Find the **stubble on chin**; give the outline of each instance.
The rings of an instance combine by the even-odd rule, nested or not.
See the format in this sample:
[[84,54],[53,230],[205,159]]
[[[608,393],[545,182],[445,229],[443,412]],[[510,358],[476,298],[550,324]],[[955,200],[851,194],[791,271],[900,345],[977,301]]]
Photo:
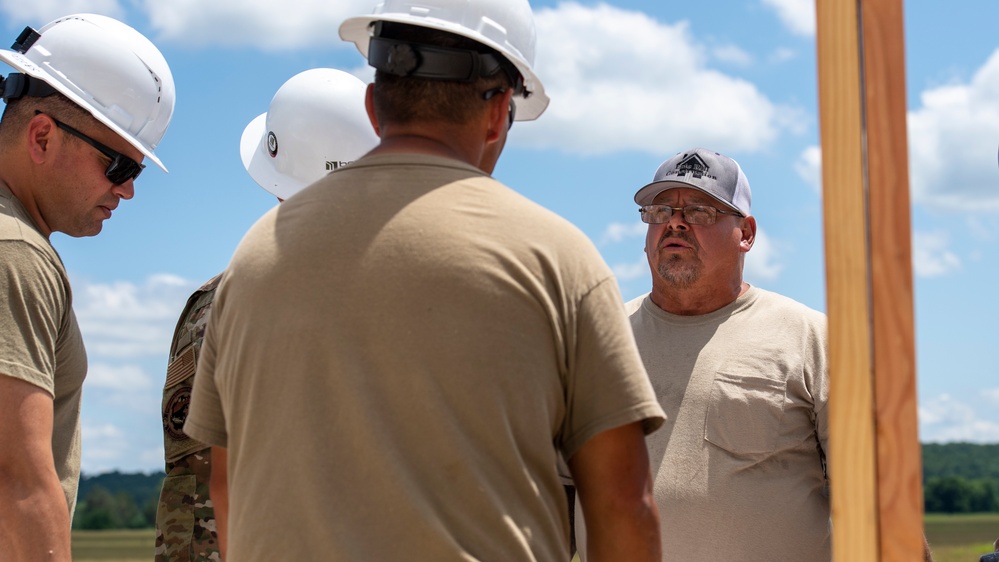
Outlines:
[[687,261],[676,255],[672,255],[667,257],[659,262],[657,269],[659,276],[668,286],[678,289],[683,289],[691,287],[696,283],[700,276],[700,262],[695,262]]

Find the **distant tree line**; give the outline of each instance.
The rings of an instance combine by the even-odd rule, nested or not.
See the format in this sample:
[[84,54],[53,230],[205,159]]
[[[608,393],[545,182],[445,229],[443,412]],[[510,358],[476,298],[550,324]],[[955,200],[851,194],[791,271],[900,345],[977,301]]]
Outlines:
[[947,476],[928,479],[924,486],[924,508],[926,512],[940,513],[963,513],[992,512],[999,511],[999,501],[996,482],[990,479],[968,479],[958,476]]
[[[944,444],[922,444],[924,503],[926,512],[943,513],[999,512],[999,444],[948,443]],[[115,471],[94,476],[84,475],[81,479],[73,527],[78,529],[154,528],[158,497],[165,473],[123,473]]]
[[948,443],[944,444],[923,444],[922,449],[924,500],[925,512],[944,513],[999,512],[999,444]]
[[73,521],[73,528],[90,530],[151,528],[155,526],[157,506],[164,473],[160,472],[151,474],[135,473],[122,473],[117,471],[94,476],[82,476],[78,493],[78,501]]

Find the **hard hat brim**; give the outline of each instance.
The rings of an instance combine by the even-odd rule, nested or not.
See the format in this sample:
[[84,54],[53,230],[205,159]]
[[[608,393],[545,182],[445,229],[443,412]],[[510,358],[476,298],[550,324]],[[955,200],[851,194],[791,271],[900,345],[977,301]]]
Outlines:
[[60,93],[87,111],[96,119],[138,150],[147,158],[165,172],[169,171],[151,149],[147,147],[131,134],[123,129],[105,116],[86,100],[65,86],[60,80],[56,79],[44,69],[34,63],[22,54],[14,51],[0,49],[0,59],[20,72],[43,81],[54,88]]
[[267,151],[266,144],[266,123],[267,113],[263,113],[251,121],[244,129],[240,142],[240,153],[243,166],[254,181],[269,193],[283,200],[289,198],[305,187],[305,184],[291,176],[280,172],[275,168]]
[[408,14],[377,14],[349,18],[343,22],[339,29],[339,34],[342,40],[354,43],[362,55],[367,59],[371,25],[377,21],[387,21],[414,25],[448,32],[468,38],[487,46],[504,55],[518,70],[523,75],[526,89],[533,93],[528,98],[514,97],[516,108],[516,121],[528,121],[537,119],[546,109],[550,101],[540,80],[526,62],[520,58],[507,56],[509,48],[481,35],[471,33],[468,28],[454,23],[429,17],[416,20]]

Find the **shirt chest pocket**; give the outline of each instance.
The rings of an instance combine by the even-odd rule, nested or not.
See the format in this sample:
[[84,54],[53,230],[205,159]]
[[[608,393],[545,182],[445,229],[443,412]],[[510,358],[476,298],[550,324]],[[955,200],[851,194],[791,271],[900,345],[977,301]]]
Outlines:
[[710,393],[705,418],[704,436],[707,441],[733,454],[765,454],[773,452],[776,448],[784,413],[786,381],[756,375],[736,374],[720,372],[716,376]]

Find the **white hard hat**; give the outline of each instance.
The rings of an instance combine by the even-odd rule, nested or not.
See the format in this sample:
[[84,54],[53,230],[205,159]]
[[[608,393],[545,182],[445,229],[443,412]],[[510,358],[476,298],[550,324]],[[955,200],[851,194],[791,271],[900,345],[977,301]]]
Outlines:
[[249,174],[261,187],[281,199],[287,199],[306,186],[320,179],[328,173],[360,157],[373,148],[379,141],[367,116],[365,108],[366,85],[357,77],[337,69],[321,68],[304,71],[287,80],[274,95],[267,112],[253,119],[243,131],[240,146],[242,162]]
[[52,21],[36,32],[27,28],[11,51],[0,49],[0,59],[32,78],[41,80],[86,110],[164,170],[167,170],[153,152],[168,128],[175,107],[175,86],[168,64],[158,49],[144,36],[124,23],[108,17],[94,14],[75,14]]
[[367,58],[373,23],[380,21],[395,22],[445,31],[474,40],[495,50],[513,63],[524,79],[524,89],[531,94],[526,97],[514,97],[517,120],[534,120],[543,113],[549,102],[542,83],[533,71],[535,48],[535,29],[533,15],[528,0],[384,0],[377,5],[372,15],[349,18],[339,28],[340,38],[354,43],[362,54]]

